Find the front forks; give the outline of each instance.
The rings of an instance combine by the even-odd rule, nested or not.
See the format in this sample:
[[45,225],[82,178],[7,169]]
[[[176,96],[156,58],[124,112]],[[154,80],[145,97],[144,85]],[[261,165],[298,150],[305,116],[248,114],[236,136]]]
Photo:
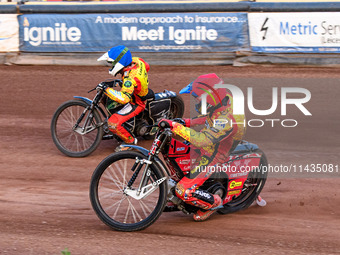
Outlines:
[[[136,162],[132,168],[132,171],[136,170],[135,171],[128,183],[127,187],[124,189],[124,193],[133,197],[137,199],[141,199],[150,194],[156,189],[157,189],[159,185],[167,179],[167,177],[163,177],[157,180],[154,180],[152,184],[147,185],[151,177],[150,165],[153,164],[154,156],[158,154],[162,149],[172,133],[171,133],[170,129],[165,129],[164,132],[155,139],[149,152],[148,159],[140,159],[136,158]],[[139,173],[143,166],[145,164],[145,170],[144,168],[142,176],[137,190],[130,189],[135,181]]]
[[131,170],[135,172],[134,173],[128,183],[128,188],[132,188],[131,187],[135,181],[140,171],[145,164],[146,164],[146,166],[143,172],[141,180],[137,190],[137,196],[139,196],[143,187],[147,184],[150,178],[151,174],[149,167],[152,163],[153,162],[149,159],[152,159],[152,157],[153,156],[149,155],[148,160],[144,159],[141,160],[137,158]]
[[[93,130],[93,127],[90,131],[86,130],[88,126],[88,124],[92,122],[93,116],[93,114],[91,110],[90,110],[88,106],[82,113],[80,117],[78,119],[73,128],[73,130],[82,135],[87,133]],[[88,113],[85,120],[84,125],[81,127],[79,126],[82,121],[84,118],[87,112],[89,112]]]
[[148,160],[143,160],[142,164],[146,164],[146,166],[143,172],[142,178],[137,191],[137,195],[139,195],[143,187],[147,184],[149,180],[151,175],[151,171],[150,171],[149,167],[152,163],[153,162],[149,159],[152,159],[152,155],[149,155]]
[[[87,107],[82,113],[80,117],[78,119],[76,123],[73,127],[72,129],[76,132],[82,135],[88,134],[89,133],[96,129],[105,124],[105,122],[98,123],[95,125],[91,125],[92,121],[93,123],[94,114],[92,109],[91,108],[93,107]],[[81,128],[80,124],[86,115],[85,123],[84,121],[84,123],[82,127]]]
[[[140,159],[136,158],[136,160],[131,170],[135,172],[134,173],[128,183],[126,188],[124,189],[124,193],[134,198],[135,199],[139,200],[147,196],[157,189],[159,185],[167,179],[167,177],[159,178],[161,179],[156,180],[148,185],[146,184],[149,182],[151,175],[150,165],[152,164],[152,155],[149,155],[148,159]],[[137,190],[131,188],[131,187],[135,181],[140,171],[144,165],[145,165],[139,185]]]

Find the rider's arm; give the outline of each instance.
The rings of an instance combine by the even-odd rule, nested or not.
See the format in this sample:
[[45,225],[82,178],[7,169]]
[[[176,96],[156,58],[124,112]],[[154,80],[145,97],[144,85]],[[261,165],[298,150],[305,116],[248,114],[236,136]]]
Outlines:
[[211,146],[221,141],[227,137],[231,134],[233,130],[232,126],[226,124],[223,128],[219,130],[212,127],[213,128],[205,128],[200,132],[198,132],[193,129],[184,126],[178,123],[174,122],[173,121],[172,130],[175,134],[176,134],[180,136],[184,139],[188,141],[194,146],[200,148],[204,147]]
[[105,95],[106,95],[113,100],[121,104],[125,104],[130,102],[134,91],[134,85],[132,81],[128,78],[123,80],[125,81],[124,82],[120,91],[117,91],[113,89],[108,87],[105,91]]

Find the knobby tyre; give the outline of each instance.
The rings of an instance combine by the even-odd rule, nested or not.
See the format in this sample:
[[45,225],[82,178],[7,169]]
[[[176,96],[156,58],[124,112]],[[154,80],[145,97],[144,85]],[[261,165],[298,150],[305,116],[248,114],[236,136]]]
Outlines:
[[[156,221],[161,214],[166,204],[167,188],[167,181],[162,182],[157,189],[147,196],[139,200],[127,195],[123,192],[134,173],[132,170],[136,160],[147,159],[143,154],[133,151],[122,151],[110,155],[99,164],[92,175],[90,187],[90,198],[92,206],[99,219],[107,225],[115,230],[122,231],[135,231],[145,229]],[[150,180],[146,185],[150,184],[164,177],[162,171],[152,163],[150,166],[151,172]],[[131,187],[133,189],[137,189],[140,183],[141,178],[145,166],[143,166],[140,171],[136,179]]]
[[182,118],[184,113],[185,105],[183,99],[182,100],[181,96],[177,95],[176,97],[171,98],[170,114],[169,119],[180,118]]
[[[262,155],[260,159],[259,169],[255,171],[250,172],[246,181],[245,184],[249,185],[248,187],[244,187],[240,195],[230,202],[224,205],[224,208],[217,211],[221,214],[227,214],[232,213],[248,208],[256,199],[262,190],[265,184],[268,174],[267,170],[268,164],[267,159],[265,155],[261,150],[257,150],[256,152]],[[264,165],[266,171],[261,171]]]
[[85,157],[92,153],[99,145],[102,139],[103,133],[103,127],[98,125],[101,123],[101,118],[97,110],[92,111],[93,116],[86,126],[84,130],[89,132],[85,134],[81,134],[81,128],[83,128],[87,117],[91,112],[87,111],[83,119],[76,130],[73,129],[77,121],[88,105],[84,102],[79,100],[71,100],[64,103],[57,109],[52,118],[51,125],[51,133],[53,141],[58,149],[67,156],[74,157]]

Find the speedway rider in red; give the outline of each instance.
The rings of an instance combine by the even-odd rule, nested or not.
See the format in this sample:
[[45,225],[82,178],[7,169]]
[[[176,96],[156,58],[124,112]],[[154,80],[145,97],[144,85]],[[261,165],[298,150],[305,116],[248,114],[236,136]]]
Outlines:
[[[207,114],[191,119],[176,119],[172,121],[164,119],[159,122],[159,127],[170,127],[173,132],[190,142],[192,149],[200,149],[200,156],[196,160],[194,166],[191,167],[191,172],[180,180],[176,187],[176,195],[185,202],[191,205],[201,208],[194,216],[194,221],[203,221],[210,217],[216,210],[222,207],[221,196],[213,194],[199,188],[213,173],[208,166],[214,166],[217,164],[226,162],[231,151],[235,148],[242,138],[245,132],[244,123],[244,115],[233,115],[232,104],[232,95],[224,88],[215,88],[219,84],[223,84],[223,81],[215,74],[209,74],[201,76],[179,92],[181,93],[189,93],[194,97],[197,102],[195,106],[197,112],[201,112],[203,94],[207,95],[206,106]],[[205,124],[205,128],[198,132],[191,128],[195,126]],[[200,170],[205,167],[205,171]]]
[[128,128],[124,127],[124,123],[137,115],[145,109],[145,100],[142,99],[149,93],[148,84],[148,78],[149,64],[145,62],[142,58],[134,57],[132,58],[131,53],[126,46],[121,45],[112,48],[96,61],[100,61],[104,60],[111,64],[110,74],[114,76],[121,73],[123,82],[121,90],[117,91],[109,87],[99,88],[97,89],[104,89],[104,94],[114,101],[125,105],[120,111],[112,115],[108,120],[108,124],[110,131],[117,135],[126,143],[132,143],[136,144],[137,140]]

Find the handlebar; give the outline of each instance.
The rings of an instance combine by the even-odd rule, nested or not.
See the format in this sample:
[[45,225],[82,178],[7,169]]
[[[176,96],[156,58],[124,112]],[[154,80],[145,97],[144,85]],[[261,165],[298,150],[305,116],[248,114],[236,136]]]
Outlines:
[[[157,123],[156,123],[153,125],[149,125],[146,127],[150,128],[155,127],[159,127],[164,129],[168,127],[167,126],[166,122],[164,122],[160,124],[159,123],[158,121]],[[183,125],[186,125],[183,123],[178,122],[178,118],[174,118],[176,119],[171,119],[169,120],[177,122]]]
[[155,125],[148,125],[145,127],[149,128],[158,127],[158,124],[153,124]]
[[[152,125],[148,125],[147,128],[159,127],[165,129],[166,129],[166,124],[165,123],[161,123],[161,124],[160,126],[158,121],[157,123],[156,123]],[[169,130],[171,129],[169,128],[168,128]]]
[[89,93],[95,90],[96,88],[96,87],[92,89],[87,92]]
[[88,91],[88,93],[92,92],[92,91],[96,90],[97,86],[101,84],[111,88],[113,87],[117,87],[117,83],[120,86],[122,86],[122,82],[123,84],[122,80],[118,79],[113,79],[115,80],[105,80],[105,81],[100,83],[94,88]]
[[103,82],[106,86],[111,87],[117,87],[117,83],[120,87],[121,85],[122,87],[123,81],[119,79],[116,79],[112,80],[107,80]]
[[165,129],[167,127],[166,122],[161,122],[159,125],[160,127]]

